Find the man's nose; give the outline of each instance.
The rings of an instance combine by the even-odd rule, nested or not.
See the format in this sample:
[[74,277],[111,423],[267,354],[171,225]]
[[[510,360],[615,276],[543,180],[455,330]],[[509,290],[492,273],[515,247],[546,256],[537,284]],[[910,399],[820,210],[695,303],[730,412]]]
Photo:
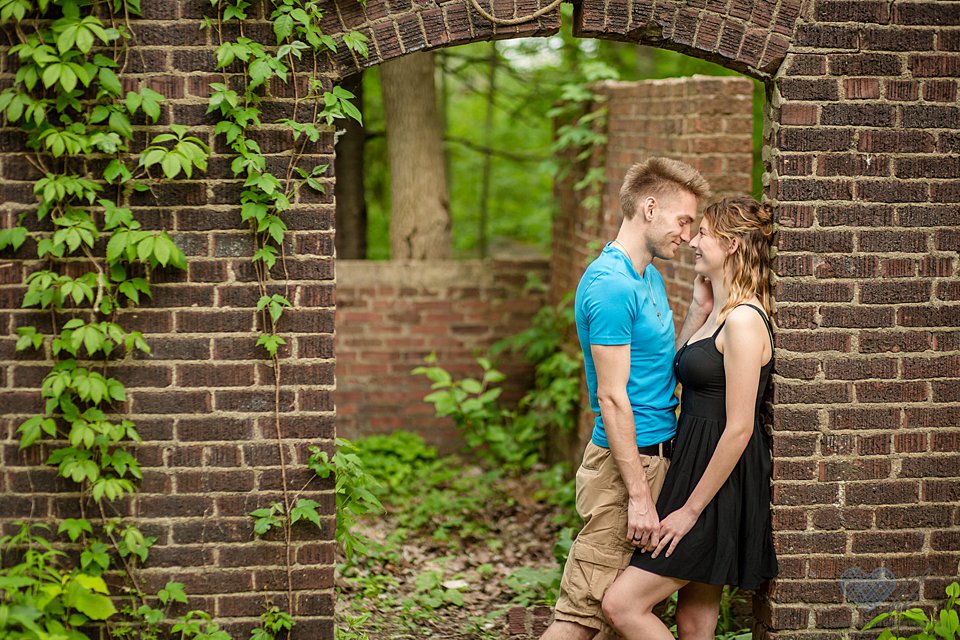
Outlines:
[[689,227],[684,227],[681,232],[680,236],[683,241],[689,243],[691,242],[691,233]]

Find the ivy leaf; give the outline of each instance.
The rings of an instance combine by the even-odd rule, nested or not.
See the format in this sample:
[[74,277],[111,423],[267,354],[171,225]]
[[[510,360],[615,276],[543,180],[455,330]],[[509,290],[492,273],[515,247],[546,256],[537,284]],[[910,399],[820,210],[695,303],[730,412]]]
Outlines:
[[166,605],[171,602],[187,603],[188,599],[184,590],[184,584],[177,582],[167,582],[164,588],[158,592],[158,598],[162,604]]
[[320,506],[318,502],[307,499],[298,499],[295,505],[291,510],[291,523],[295,523],[302,519],[305,519],[315,524],[318,528],[322,526],[320,516],[316,509]]
[[42,416],[32,416],[19,426],[17,430],[21,435],[20,448],[21,450],[30,446],[38,440],[42,435],[45,432],[52,436],[56,436],[56,428],[53,420]]
[[343,41],[347,48],[357,53],[366,60],[369,56],[369,52],[367,44],[368,38],[363,34],[357,31],[351,31],[343,36]]
[[38,349],[42,346],[43,340],[43,334],[37,332],[36,328],[31,326],[19,327],[15,330],[19,336],[16,346],[16,351],[22,351],[32,346],[34,349]]
[[275,357],[279,346],[286,344],[285,340],[280,337],[280,336],[268,334],[262,334],[258,340],[255,346],[263,346],[267,351],[271,358]]
[[109,593],[102,578],[78,573],[68,584],[64,592],[64,604],[76,610],[93,620],[105,620],[115,614],[117,610],[108,596],[103,594]]
[[67,518],[62,522],[58,528],[58,534],[66,533],[72,542],[76,542],[82,533],[93,534],[92,524],[87,519],[81,519]]
[[278,45],[292,35],[294,26],[292,17],[287,13],[276,18],[273,23]]

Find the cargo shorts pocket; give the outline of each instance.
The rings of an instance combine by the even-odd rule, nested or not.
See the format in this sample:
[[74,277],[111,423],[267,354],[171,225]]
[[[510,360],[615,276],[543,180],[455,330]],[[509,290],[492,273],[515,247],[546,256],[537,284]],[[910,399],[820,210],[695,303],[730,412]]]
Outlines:
[[565,594],[574,611],[568,612],[587,617],[599,615],[603,595],[624,568],[623,556],[611,550],[602,550],[575,540],[571,550],[571,558],[562,579],[561,592]]

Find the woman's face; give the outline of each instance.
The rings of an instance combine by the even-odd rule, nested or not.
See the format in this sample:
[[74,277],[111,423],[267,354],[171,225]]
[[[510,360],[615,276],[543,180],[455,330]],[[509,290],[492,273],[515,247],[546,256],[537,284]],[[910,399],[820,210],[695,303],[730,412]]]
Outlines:
[[696,235],[691,239],[689,245],[693,248],[695,257],[694,268],[697,273],[712,279],[720,278],[724,271],[724,263],[728,253],[729,243],[712,235],[712,230],[707,219],[702,218]]

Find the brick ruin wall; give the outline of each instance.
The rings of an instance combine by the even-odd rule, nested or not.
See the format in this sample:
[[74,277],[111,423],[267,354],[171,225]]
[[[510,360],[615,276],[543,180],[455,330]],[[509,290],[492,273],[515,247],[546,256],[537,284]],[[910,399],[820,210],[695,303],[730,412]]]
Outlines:
[[[960,3],[944,0],[636,0],[632,3],[581,0],[574,13],[575,33],[671,48],[719,62],[764,80],[768,93],[765,193],[777,214],[777,368],[773,398],[774,518],[782,574],[757,601],[761,637],[814,640],[861,636],[853,629],[870,617],[843,588],[843,579],[882,567],[897,577],[895,597],[934,603],[958,573],[960,512],[960,288],[958,284],[960,185],[960,108],[956,103],[960,56]],[[154,357],[117,363],[130,392],[126,409],[144,432],[145,481],[137,502],[124,505],[158,541],[145,583],[152,588],[175,574],[205,607],[234,628],[249,628],[267,596],[283,593],[282,542],[252,542],[248,512],[277,498],[279,468],[272,416],[271,372],[253,348],[255,287],[249,266],[250,242],[238,219],[239,185],[227,179],[229,158],[218,143],[207,175],[173,185],[135,203],[145,226],[172,230],[191,261],[190,270],[157,284],[154,302],[126,315],[124,326],[144,331],[154,348]],[[302,192],[286,218],[291,229],[287,266],[295,308],[285,315],[280,447],[292,463],[292,483],[303,479],[304,447],[314,443],[332,449],[334,337],[333,202]],[[23,279],[38,263],[27,260],[28,250],[0,255],[2,454],[0,509],[4,519],[72,515],[75,503],[35,450],[18,452],[15,426],[38,405],[39,361],[13,351],[13,328],[45,319],[19,308]],[[331,79],[410,51],[491,39],[554,33],[560,21],[556,12],[517,27],[493,27],[462,0],[431,4],[370,0],[365,8],[347,0],[329,5],[323,29],[333,34],[356,28],[372,39],[369,62],[338,53],[326,69]],[[162,114],[212,142],[213,118],[204,115],[215,60],[209,32],[196,29],[208,2],[144,2],[145,17],[135,23],[140,52],[129,57],[128,74],[169,97]],[[312,493],[328,516],[321,536],[294,541],[296,639],[333,637],[333,496],[328,482]],[[0,191],[5,225],[36,204],[31,192],[36,175],[25,160],[19,132],[0,129]],[[280,162],[292,143],[287,135],[268,127],[258,138],[270,162]],[[489,2],[499,16],[526,15],[539,6],[536,0]],[[330,162],[334,137],[329,133],[307,152],[311,161]],[[280,114],[293,91],[277,82],[271,88]],[[11,63],[4,61],[0,82],[9,82]]]
[[[475,358],[487,354],[494,342],[528,328],[533,315],[545,304],[545,294],[525,290],[528,274],[547,281],[546,259],[508,260],[497,259],[481,261],[425,261],[411,262],[339,261],[337,265],[336,404],[338,436],[354,439],[362,435],[386,434],[399,429],[416,432],[443,454],[458,450],[463,441],[452,420],[435,418],[433,405],[424,402],[423,397],[430,393],[430,381],[424,376],[409,374],[432,352],[437,354],[437,363],[458,378],[483,376]],[[495,357],[496,367],[507,375],[502,396],[504,406],[513,406],[532,383],[532,367],[519,355],[506,351]]]

